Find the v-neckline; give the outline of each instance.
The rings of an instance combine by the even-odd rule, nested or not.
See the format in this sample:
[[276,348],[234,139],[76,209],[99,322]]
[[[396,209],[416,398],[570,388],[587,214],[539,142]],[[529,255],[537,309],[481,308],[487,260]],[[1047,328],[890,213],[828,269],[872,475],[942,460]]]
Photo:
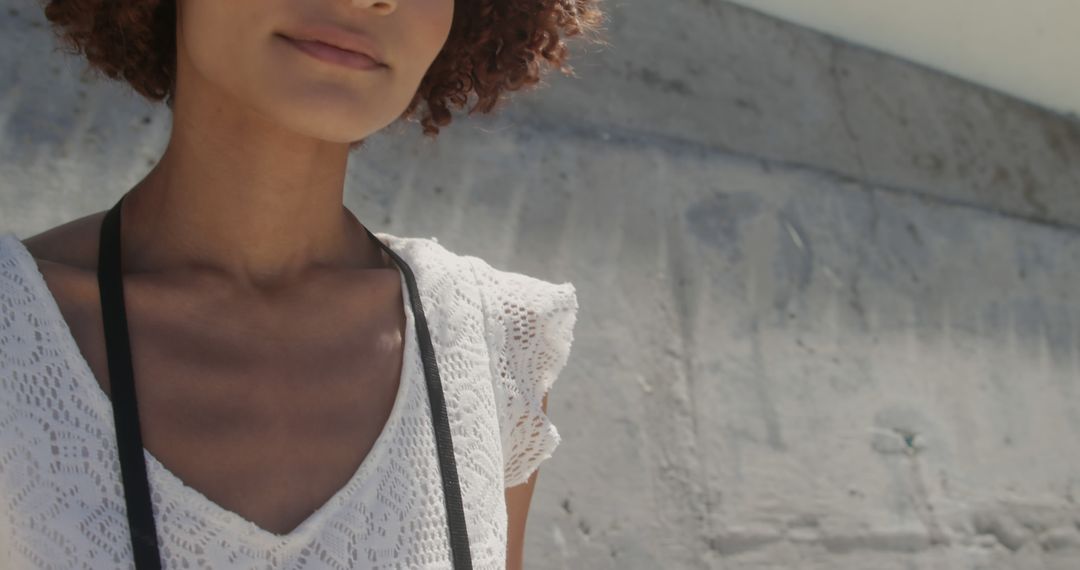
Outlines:
[[[165,489],[152,489],[154,495],[169,495],[184,507],[208,518],[208,522],[224,529],[233,528],[238,524],[247,529],[248,535],[266,543],[285,545],[308,536],[337,508],[344,504],[368,477],[390,444],[390,440],[400,424],[412,380],[416,375],[419,357],[415,340],[415,317],[403,271],[397,267],[406,322],[402,352],[401,374],[397,393],[389,416],[368,453],[346,483],[298,525],[285,534],[279,534],[258,525],[234,511],[225,508],[185,482],[162,463],[147,449],[143,447],[149,479],[158,479]],[[53,325],[63,352],[75,360],[74,389],[90,394],[100,419],[115,427],[111,400],[101,387],[74,337],[34,257],[12,231],[0,236],[8,239],[24,262],[38,298],[47,312],[47,318]],[[388,247],[394,236],[381,232],[372,233]]]

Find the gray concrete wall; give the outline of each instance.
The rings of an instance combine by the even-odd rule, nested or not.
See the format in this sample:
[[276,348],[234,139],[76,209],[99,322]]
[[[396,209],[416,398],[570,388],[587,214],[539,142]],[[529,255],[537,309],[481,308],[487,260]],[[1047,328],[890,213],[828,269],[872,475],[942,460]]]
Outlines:
[[[542,469],[530,517],[526,550],[529,569],[745,569],[1074,568],[1080,565],[1080,219],[1080,126],[1073,120],[892,58],[716,0],[656,2],[609,2],[611,47],[575,47],[577,79],[551,75],[544,89],[518,96],[499,117],[461,119],[430,145],[410,126],[375,136],[351,165],[347,203],[365,224],[400,235],[435,236],[451,250],[478,255],[506,268],[577,285],[581,310],[570,363],[551,393],[550,410],[565,441]],[[150,165],[167,140],[169,114],[112,85],[80,81],[78,62],[63,63],[29,1],[0,0],[0,77],[16,77],[0,86],[0,226],[22,236],[112,204]]]

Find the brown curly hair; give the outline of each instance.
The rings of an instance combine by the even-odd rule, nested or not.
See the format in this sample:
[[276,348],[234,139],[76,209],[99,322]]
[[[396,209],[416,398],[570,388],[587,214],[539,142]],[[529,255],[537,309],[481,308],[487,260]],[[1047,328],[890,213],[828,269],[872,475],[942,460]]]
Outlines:
[[[424,134],[435,139],[440,129],[451,122],[450,106],[463,109],[474,94],[476,101],[467,114],[491,112],[503,98],[501,94],[532,86],[540,81],[542,60],[573,77],[573,68],[566,64],[567,47],[562,38],[597,31],[604,18],[596,0],[456,0],[453,20],[448,39],[420,83],[419,88],[401,117],[411,120],[422,101],[427,107],[420,121]],[[128,83],[136,92],[153,101],[164,100],[171,110],[175,93],[175,0],[39,0],[61,46],[72,55],[84,54],[92,69],[111,78]],[[592,35],[591,39],[605,45],[603,40]]]

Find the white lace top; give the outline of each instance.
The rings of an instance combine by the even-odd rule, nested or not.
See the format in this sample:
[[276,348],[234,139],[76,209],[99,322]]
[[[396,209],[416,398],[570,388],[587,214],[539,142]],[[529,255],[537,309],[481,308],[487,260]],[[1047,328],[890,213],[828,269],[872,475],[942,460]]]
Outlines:
[[[0,234],[0,569],[134,569],[111,402],[92,374],[31,254],[12,232]],[[572,283],[555,284],[522,274],[495,269],[480,258],[450,252],[434,240],[374,234],[406,260],[414,271],[443,383],[474,568],[504,570],[507,527],[504,488],[522,484],[561,441],[558,432],[541,409],[541,400],[568,359],[578,304]],[[389,418],[368,455],[346,485],[289,534],[277,535],[222,507],[185,484],[144,449],[163,566],[167,569],[452,569],[444,500],[431,416],[409,294],[402,273],[401,282],[406,320],[402,381]]]

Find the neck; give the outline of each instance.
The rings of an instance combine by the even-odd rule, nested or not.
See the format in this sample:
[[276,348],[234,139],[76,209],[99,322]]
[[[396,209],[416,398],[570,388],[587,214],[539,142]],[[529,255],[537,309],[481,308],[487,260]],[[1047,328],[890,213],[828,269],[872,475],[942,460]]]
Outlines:
[[[161,161],[126,195],[122,214],[125,272],[184,273],[224,278],[237,288],[276,288],[302,279],[308,270],[385,267],[380,248],[369,239],[359,221],[343,206],[343,189],[348,157],[348,146],[266,129],[257,133],[220,122],[221,117],[203,117],[185,123],[179,115],[174,118],[174,131]],[[196,128],[189,125],[217,125],[217,128]]]

